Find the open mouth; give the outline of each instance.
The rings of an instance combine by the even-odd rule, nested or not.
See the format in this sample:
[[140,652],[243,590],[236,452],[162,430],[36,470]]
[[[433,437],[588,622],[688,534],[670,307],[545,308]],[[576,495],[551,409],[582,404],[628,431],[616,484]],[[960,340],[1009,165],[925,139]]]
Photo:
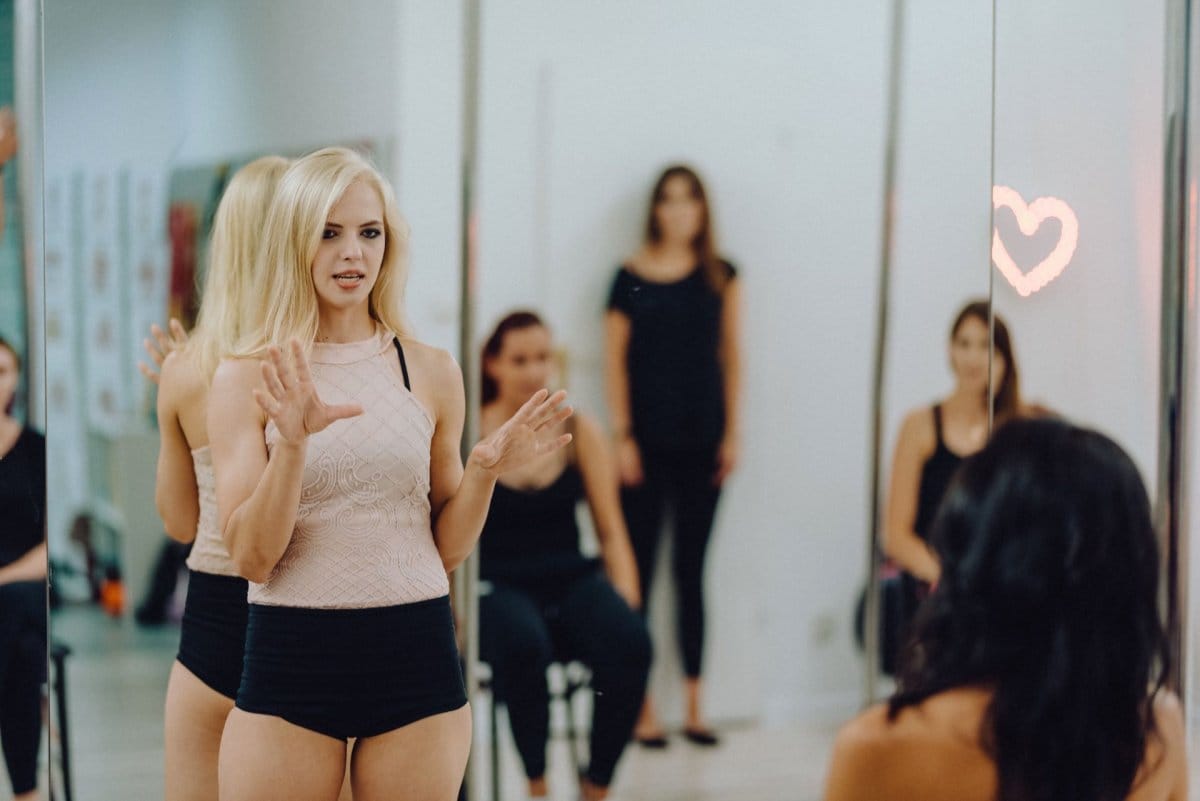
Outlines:
[[347,271],[335,274],[333,278],[340,287],[349,289],[354,288],[361,284],[365,277],[365,273],[358,271]]

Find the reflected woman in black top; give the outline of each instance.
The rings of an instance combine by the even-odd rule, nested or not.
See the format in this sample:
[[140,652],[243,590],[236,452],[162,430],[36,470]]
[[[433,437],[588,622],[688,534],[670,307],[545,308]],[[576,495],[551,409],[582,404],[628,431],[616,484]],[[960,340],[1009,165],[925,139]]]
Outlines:
[[[672,166],[659,177],[652,194],[643,247],[619,268],[610,293],[606,318],[606,380],[622,486],[622,504],[637,557],[643,598],[648,598],[666,506],[674,508],[672,568],[679,609],[679,637],[686,677],[686,737],[697,744],[712,745],[717,741],[701,712],[701,667],[704,639],[704,603],[702,591],[704,560],[722,484],[738,462],[740,363],[738,328],[740,285],[735,268],[717,255],[705,190],[697,174],[686,166]],[[667,740],[648,697],[636,730],[637,740],[647,746],[664,746]]]
[[28,801],[37,798],[37,769],[42,717],[42,685],[45,680],[47,652],[46,606],[47,554],[45,536],[45,437],[12,417],[21,361],[14,348],[0,337],[0,467],[0,654],[0,738],[15,800]]
[[[641,598],[636,564],[620,509],[616,475],[608,445],[598,423],[578,411],[562,426],[574,439],[562,453],[508,473],[497,482],[479,545],[481,578],[487,583],[480,599],[482,657],[491,665],[497,697],[506,704],[513,734],[524,765],[532,798],[546,796],[545,767],[549,717],[546,669],[555,660],[580,660],[591,668],[594,697],[589,767],[582,778],[583,799],[593,801],[606,797],[615,766],[629,740],[643,697],[651,656],[649,636],[637,611]],[[483,354],[481,432],[485,437],[504,423],[534,393],[551,382],[552,346],[549,331],[536,314],[517,312],[506,316],[486,343]],[[581,554],[575,508],[586,500],[600,544],[600,560],[588,559]]]
[[[940,566],[928,541],[934,517],[954,473],[966,457],[982,449],[988,440],[989,389],[989,303],[975,300],[961,310],[952,324],[949,345],[949,358],[956,385],[950,395],[932,406],[923,406],[908,413],[902,424],[895,451],[887,500],[884,540],[885,553],[904,571],[905,607],[911,614],[940,574]],[[1007,326],[999,316],[994,317],[994,353],[990,375],[996,425],[1021,414],[1019,374]],[[899,642],[905,640],[905,633],[900,633]]]

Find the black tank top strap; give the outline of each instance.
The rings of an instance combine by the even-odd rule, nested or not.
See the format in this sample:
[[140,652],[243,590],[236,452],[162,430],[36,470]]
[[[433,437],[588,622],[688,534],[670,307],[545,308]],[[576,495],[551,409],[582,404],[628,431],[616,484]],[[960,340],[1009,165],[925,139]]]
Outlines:
[[943,436],[943,430],[942,409],[941,404],[935,404],[932,409],[934,421],[937,447],[940,449],[945,447]]
[[394,337],[393,342],[398,355],[403,377],[405,388],[412,392],[405,356],[401,345],[399,339]]

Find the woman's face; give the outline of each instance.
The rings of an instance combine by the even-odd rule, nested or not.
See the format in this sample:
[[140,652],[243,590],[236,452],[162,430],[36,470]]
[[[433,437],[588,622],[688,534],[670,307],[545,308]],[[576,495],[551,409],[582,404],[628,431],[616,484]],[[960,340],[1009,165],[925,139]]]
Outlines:
[[[951,365],[960,389],[987,393],[989,372],[988,372],[990,341],[988,325],[977,317],[969,316],[962,323],[952,337],[950,349]],[[998,389],[1004,376],[1006,366],[1003,356],[997,352],[992,359],[991,379],[992,387]]]
[[6,347],[0,346],[0,413],[7,411],[16,391],[19,379],[19,371],[15,354]]
[[700,232],[703,224],[704,210],[702,202],[694,196],[690,181],[682,176],[673,176],[664,184],[662,194],[655,206],[656,217],[663,240],[678,243],[690,244]]
[[488,361],[489,375],[497,382],[499,398],[516,403],[523,403],[536,392],[549,384],[553,370],[553,358],[551,337],[548,330],[541,326],[530,326],[507,332],[503,338],[500,352]]
[[320,306],[332,309],[348,309],[367,302],[371,291],[378,278],[385,250],[386,240],[383,203],[377,192],[365,181],[355,180],[332,207],[325,224],[321,240],[311,266],[312,278]]

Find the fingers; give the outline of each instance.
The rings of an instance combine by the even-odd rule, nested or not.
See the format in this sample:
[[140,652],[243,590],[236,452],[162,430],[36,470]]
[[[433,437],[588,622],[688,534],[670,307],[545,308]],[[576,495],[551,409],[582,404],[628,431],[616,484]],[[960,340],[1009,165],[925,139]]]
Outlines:
[[292,338],[289,344],[292,354],[295,370],[295,374],[299,382],[307,384],[312,381],[307,360],[305,356],[303,347],[297,338]]
[[151,352],[151,354],[157,364],[161,365],[163,360],[168,353],[172,350],[172,346],[165,332],[156,324],[151,324],[151,333],[154,339],[157,343],[157,352]]
[[187,333],[182,324],[177,318],[171,318],[169,322],[169,328],[177,346],[182,344],[187,338]]
[[280,411],[280,406],[278,402],[267,393],[257,388],[253,389],[254,398],[260,408],[267,416],[273,419],[277,418]]
[[265,386],[271,395],[278,400],[282,400],[286,394],[286,389],[280,379],[274,358],[271,362],[265,361],[261,362],[261,372]]
[[567,391],[559,390],[552,395],[548,395],[548,390],[542,389],[530,400],[531,404],[540,395],[544,392],[543,399],[532,411],[527,421],[530,426],[536,430],[544,426],[560,423],[570,417],[573,411],[569,406],[559,411],[558,407],[567,399]]
[[138,369],[146,379],[155,384],[159,384],[159,373],[152,370],[143,362],[139,361],[138,364]]
[[522,406],[512,418],[513,421],[522,422],[531,422],[536,417],[537,411],[549,395],[549,391],[543,388],[535,393]]

